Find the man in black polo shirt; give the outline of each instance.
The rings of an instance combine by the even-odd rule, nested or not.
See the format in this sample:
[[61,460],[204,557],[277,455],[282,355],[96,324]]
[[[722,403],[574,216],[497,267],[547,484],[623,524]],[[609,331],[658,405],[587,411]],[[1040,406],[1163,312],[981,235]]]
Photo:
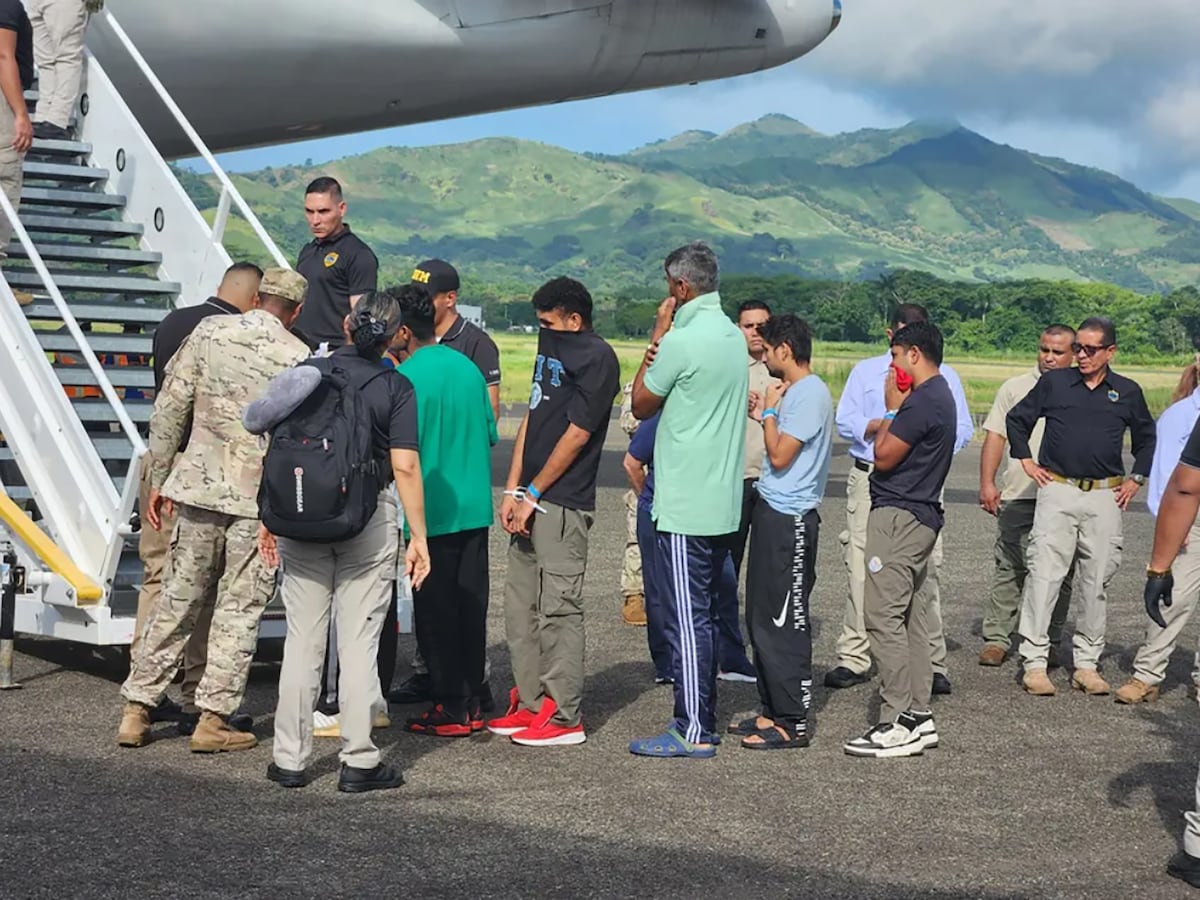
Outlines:
[[457,310],[457,297],[460,286],[459,274],[453,266],[439,258],[422,262],[414,270],[411,281],[425,285],[433,297],[435,317],[435,334],[439,342],[462,353],[472,360],[480,370],[487,385],[495,417],[499,422],[499,404],[501,373],[498,347],[488,334],[460,315]]
[[[843,747],[852,756],[879,758],[915,756],[938,743],[930,702],[933,677],[931,645],[928,637],[929,597],[922,589],[944,517],[941,496],[955,450],[957,413],[954,395],[942,373],[943,337],[935,326],[919,321],[895,333],[890,344],[894,367],[887,369],[883,389],[886,412],[873,439],[874,467],[870,477],[870,501],[865,550],[864,619],[872,653],[879,670],[881,708],[878,724]],[[909,390],[901,390],[896,379],[899,371],[912,378]]]
[[[238,262],[227,269],[215,295],[202,303],[175,309],[164,318],[155,331],[152,344],[155,394],[161,389],[168,364],[183,343],[201,321],[213,315],[242,315],[252,308],[263,274],[259,267],[250,262]],[[158,601],[176,518],[173,509],[164,504],[161,527],[155,530],[144,521],[139,534],[139,555],[144,567],[143,582],[139,593],[131,655],[139,642],[145,620]],[[182,690],[183,711],[189,715],[183,721],[183,731],[199,714],[194,702],[196,689],[204,673],[212,608],[210,604],[203,608],[185,650]],[[142,460],[139,493],[139,510],[146,510],[151,487],[150,475],[153,459],[148,455]],[[180,712],[170,701],[165,700],[152,715],[152,720],[167,718]],[[190,430],[185,428],[179,450],[186,448]]]
[[[1122,512],[1149,475],[1156,442],[1156,428],[1139,385],[1108,368],[1117,348],[1115,327],[1110,319],[1095,317],[1084,321],[1072,346],[1079,367],[1048,371],[1006,417],[1011,456],[1020,461],[1027,475],[1038,484],[1037,506],[1029,541],[1028,575],[1025,583],[1019,626],[1026,692],[1042,697],[1057,693],[1047,674],[1050,617],[1072,560],[1077,558],[1075,585],[1079,611],[1073,643],[1075,667],[1071,686],[1092,695],[1108,695],[1110,688],[1096,670],[1105,644],[1107,586],[1121,564]],[[1033,460],[1029,441],[1035,424],[1044,417],[1045,430],[1038,461]],[[1123,443],[1126,430],[1131,434],[1134,463],[1131,476],[1124,476]]]
[[329,177],[320,177],[308,184],[305,197],[305,217],[314,239],[303,247],[299,253],[296,270],[308,280],[308,292],[296,329],[315,351],[323,345],[330,352],[344,343],[343,322],[354,302],[364,294],[377,288],[378,260],[370,248],[350,230],[344,221],[346,206],[339,182]]

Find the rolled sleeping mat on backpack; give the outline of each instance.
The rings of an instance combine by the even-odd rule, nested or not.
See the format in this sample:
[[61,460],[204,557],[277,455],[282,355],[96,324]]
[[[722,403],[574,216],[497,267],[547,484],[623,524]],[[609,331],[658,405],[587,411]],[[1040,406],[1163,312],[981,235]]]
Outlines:
[[275,376],[268,384],[263,396],[249,405],[243,413],[243,425],[251,434],[262,435],[294,412],[313,392],[320,383],[323,377],[321,371],[314,366],[302,363]]

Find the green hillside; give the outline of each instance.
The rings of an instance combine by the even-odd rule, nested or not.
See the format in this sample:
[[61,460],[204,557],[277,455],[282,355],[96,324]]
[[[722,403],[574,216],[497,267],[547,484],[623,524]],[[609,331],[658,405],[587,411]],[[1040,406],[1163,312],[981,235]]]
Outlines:
[[[419,257],[438,255],[452,260],[476,282],[526,286],[551,274],[574,274],[602,292],[655,283],[664,251],[690,239],[705,238],[719,248],[725,271],[869,279],[888,269],[909,268],[957,279],[1040,278],[1107,281],[1141,291],[1164,290],[1200,280],[1200,204],[1155,197],[1110,174],[1000,145],[953,123],[914,123],[898,129],[824,136],[785,116],[772,115],[719,135],[695,130],[618,157],[574,153],[542,144],[503,138],[429,148],[389,148],[313,166],[291,166],[236,175],[235,181],[278,242],[292,254],[308,237],[301,210],[302,187],[319,173],[336,176],[346,188],[352,226],[377,249],[389,277],[397,277]],[[229,240],[233,251],[260,257],[247,231],[233,225]],[[209,209],[216,197],[203,180],[191,177],[187,187]]]

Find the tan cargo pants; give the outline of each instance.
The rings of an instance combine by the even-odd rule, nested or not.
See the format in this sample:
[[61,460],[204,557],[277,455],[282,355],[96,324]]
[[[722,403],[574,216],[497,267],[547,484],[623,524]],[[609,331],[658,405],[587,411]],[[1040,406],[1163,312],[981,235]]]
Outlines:
[[1107,587],[1120,565],[1123,538],[1122,515],[1112,490],[1100,488],[1086,492],[1072,485],[1054,482],[1039,488],[1033,526],[1028,543],[1028,566],[1018,630],[1023,639],[1019,649],[1027,672],[1047,668],[1050,622],[1061,586],[1074,559],[1075,567],[1076,630],[1072,641],[1076,668],[1096,669],[1105,645]]
[[637,595],[643,595],[644,590],[641,555],[637,537],[637,494],[630,490],[625,492],[626,524],[627,528],[621,579],[622,596],[626,598]]
[[[1188,544],[1178,555],[1172,565],[1175,581],[1171,607],[1160,607],[1167,627],[1162,629],[1152,621],[1147,620],[1145,641],[1137,652],[1134,663],[1134,677],[1147,684],[1158,685],[1164,680],[1169,660],[1182,630],[1187,624],[1200,596],[1200,518],[1189,531]],[[1192,675],[1193,683],[1200,685],[1200,652],[1194,658]]]
[[[15,115],[6,102],[0,97],[0,188],[13,206],[15,211],[19,211],[20,199],[23,183],[23,169],[24,155],[13,149],[12,144],[15,137]],[[13,234],[13,227],[7,216],[0,215],[0,261],[8,256],[8,247]]]
[[24,0],[33,31],[33,45],[35,61],[38,71],[38,100],[34,121],[47,122],[63,128],[69,127],[71,114],[80,95],[83,67],[84,38],[88,17],[83,0]]

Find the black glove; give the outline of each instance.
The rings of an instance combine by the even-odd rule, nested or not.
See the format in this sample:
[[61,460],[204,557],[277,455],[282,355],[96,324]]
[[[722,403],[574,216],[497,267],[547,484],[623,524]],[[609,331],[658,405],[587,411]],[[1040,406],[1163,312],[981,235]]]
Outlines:
[[1172,593],[1174,585],[1173,574],[1169,571],[1161,575],[1148,575],[1144,590],[1144,603],[1147,614],[1158,626],[1165,629],[1166,623],[1159,606],[1170,607],[1172,603]]

